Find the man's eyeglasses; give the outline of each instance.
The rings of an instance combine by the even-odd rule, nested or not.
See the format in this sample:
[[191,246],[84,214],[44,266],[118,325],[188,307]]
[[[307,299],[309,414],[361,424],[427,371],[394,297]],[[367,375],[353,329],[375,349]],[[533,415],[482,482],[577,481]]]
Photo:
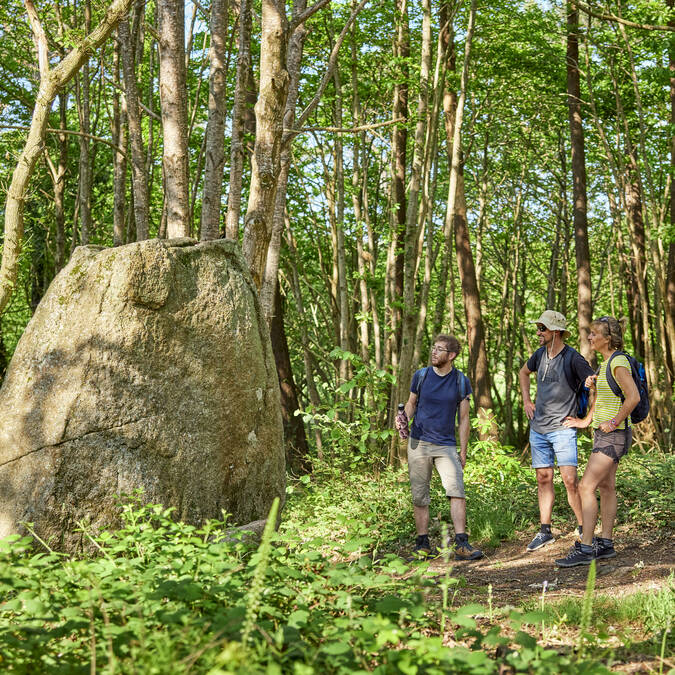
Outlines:
[[607,323],[609,326],[610,322],[610,317],[606,316],[604,316],[597,319],[597,322],[600,322]]
[[431,349],[432,352],[448,352],[448,354],[451,350],[435,346],[434,345]]
[[543,332],[547,332],[548,330],[545,326],[541,325],[537,325],[536,328],[536,332],[543,333]]

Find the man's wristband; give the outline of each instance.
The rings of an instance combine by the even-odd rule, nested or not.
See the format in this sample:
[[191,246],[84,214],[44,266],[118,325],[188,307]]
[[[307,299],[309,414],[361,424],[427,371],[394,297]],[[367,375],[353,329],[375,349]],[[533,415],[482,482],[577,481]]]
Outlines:
[[616,420],[616,418],[611,418],[608,423],[612,429],[613,430],[615,430],[618,426],[619,424]]

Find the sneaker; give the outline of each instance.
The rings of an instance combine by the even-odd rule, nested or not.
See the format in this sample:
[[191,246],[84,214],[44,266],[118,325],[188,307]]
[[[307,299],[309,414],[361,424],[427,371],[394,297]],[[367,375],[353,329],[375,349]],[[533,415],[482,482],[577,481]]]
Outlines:
[[468,541],[462,541],[464,542],[457,543],[455,549],[455,559],[458,560],[470,561],[477,560],[483,557],[482,551],[474,548],[470,545]]
[[596,555],[596,559],[607,559],[616,557],[617,554],[615,550],[611,539],[595,538],[594,540],[594,544]]
[[539,531],[525,549],[530,552],[531,552],[539,549],[549,544],[552,544],[555,540],[552,534]]
[[587,547],[578,540],[571,549],[565,558],[555,560],[555,564],[559,567],[567,568],[582,565],[589,565],[596,557],[595,548],[592,546],[590,552],[583,550]]

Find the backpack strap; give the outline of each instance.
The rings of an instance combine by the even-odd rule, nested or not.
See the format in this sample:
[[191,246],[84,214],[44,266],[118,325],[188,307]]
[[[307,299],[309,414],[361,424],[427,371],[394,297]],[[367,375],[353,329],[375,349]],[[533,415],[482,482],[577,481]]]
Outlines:
[[416,390],[416,394],[418,399],[417,403],[419,404],[420,393],[425,379],[428,373],[429,367],[424,367],[422,370],[422,374],[420,378],[419,377],[418,382]]
[[534,352],[533,356],[535,360],[535,371],[538,370],[542,360],[544,352],[546,348],[545,345],[539,348]]
[[[608,384],[614,395],[620,398],[621,402],[624,403],[625,397],[621,389],[615,379],[611,371],[611,363],[614,358],[619,355],[627,355],[622,351],[615,351],[612,355],[607,362],[606,369],[606,379]],[[630,367],[630,360],[629,365]]]

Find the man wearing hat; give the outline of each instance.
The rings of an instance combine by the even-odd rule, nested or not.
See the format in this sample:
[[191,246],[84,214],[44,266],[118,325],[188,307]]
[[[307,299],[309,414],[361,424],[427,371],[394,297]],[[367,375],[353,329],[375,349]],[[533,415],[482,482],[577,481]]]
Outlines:
[[[568,501],[577,519],[580,535],[582,518],[581,502],[578,490],[576,429],[566,429],[562,424],[567,416],[579,416],[579,399],[586,377],[595,373],[582,355],[564,342],[571,335],[566,328],[566,319],[561,313],[546,309],[535,322],[540,346],[518,372],[525,413],[530,421],[530,444],[533,467],[536,471],[541,528],[527,547],[527,551],[534,551],[555,541],[551,528],[552,512],[555,494],[553,485],[554,467],[556,461],[567,492]],[[530,398],[530,376],[536,372],[536,404]]]

